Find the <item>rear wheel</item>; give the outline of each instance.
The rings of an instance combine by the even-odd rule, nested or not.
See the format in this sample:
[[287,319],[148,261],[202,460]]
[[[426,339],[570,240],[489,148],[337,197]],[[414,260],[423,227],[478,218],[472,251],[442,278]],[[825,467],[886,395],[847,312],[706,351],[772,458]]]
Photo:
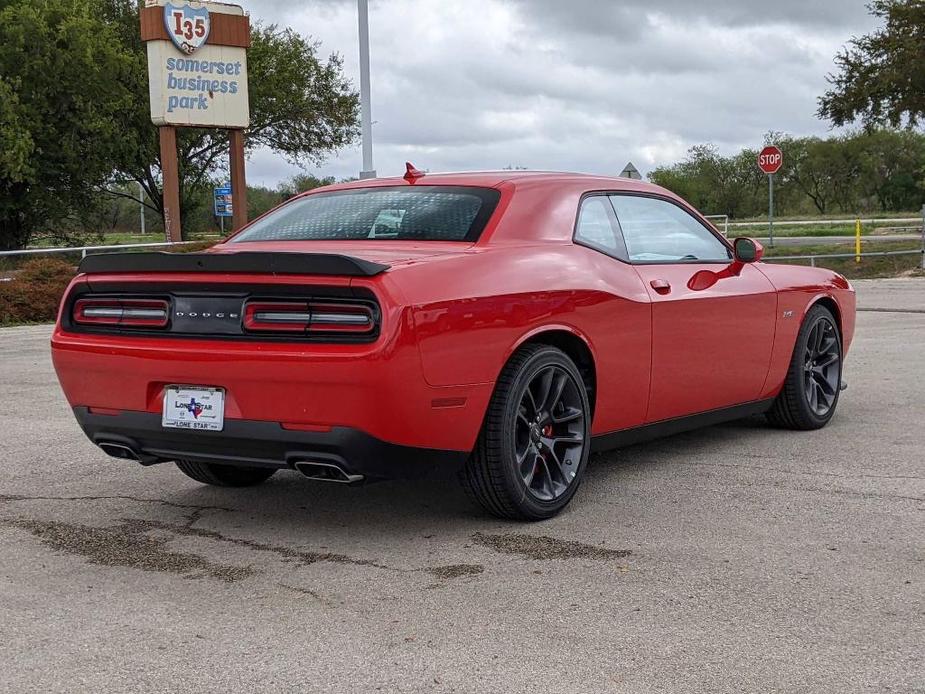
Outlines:
[[783,388],[767,415],[770,422],[777,426],[797,430],[814,430],[825,426],[833,416],[838,403],[842,373],[842,341],[835,318],[827,308],[818,304],[810,309],[798,334],[791,362]]
[[259,485],[271,477],[277,471],[273,468],[245,467],[179,460],[175,462],[179,469],[190,478],[204,484],[226,487],[247,487]]
[[590,409],[586,388],[581,376],[571,359],[559,349],[544,345],[530,345],[518,351],[504,368],[494,392],[476,448],[461,474],[463,485],[472,498],[493,514],[505,518],[521,520],[542,520],[556,515],[567,505],[577,490],[589,455]]

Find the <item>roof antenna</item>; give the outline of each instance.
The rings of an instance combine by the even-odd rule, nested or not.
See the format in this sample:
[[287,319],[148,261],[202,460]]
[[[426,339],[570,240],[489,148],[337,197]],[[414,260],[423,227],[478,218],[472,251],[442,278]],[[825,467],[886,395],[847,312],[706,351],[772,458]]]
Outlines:
[[406,162],[406,173],[403,178],[411,184],[415,183],[416,180],[425,176],[425,172],[418,169],[410,162]]

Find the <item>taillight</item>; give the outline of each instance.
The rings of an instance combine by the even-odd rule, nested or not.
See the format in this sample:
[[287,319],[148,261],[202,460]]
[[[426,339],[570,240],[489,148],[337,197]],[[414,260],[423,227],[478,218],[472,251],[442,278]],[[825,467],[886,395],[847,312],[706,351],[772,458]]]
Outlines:
[[310,325],[311,316],[308,302],[248,302],[244,311],[244,328],[249,331],[267,331],[300,333],[306,331]]
[[329,303],[302,301],[249,301],[244,308],[244,329],[251,332],[326,333],[338,333],[365,334],[372,333],[375,328],[375,317],[372,309],[364,304],[342,303]]
[[74,303],[73,316],[74,322],[81,325],[94,325],[148,328],[163,328],[167,326],[169,315],[169,304],[164,300],[120,299],[80,299]]

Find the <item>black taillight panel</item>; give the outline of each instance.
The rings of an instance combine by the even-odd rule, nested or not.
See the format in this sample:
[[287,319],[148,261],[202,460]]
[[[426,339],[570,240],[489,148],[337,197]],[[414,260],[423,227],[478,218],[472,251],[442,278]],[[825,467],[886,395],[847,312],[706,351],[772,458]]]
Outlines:
[[67,300],[61,326],[72,331],[105,334],[126,333],[168,337],[234,339],[256,341],[297,341],[338,343],[371,342],[379,336],[382,311],[370,291],[339,287],[233,287],[233,291],[201,291],[202,285],[180,286],[167,293],[140,294],[141,285],[131,285],[132,291],[120,291],[120,285],[95,285],[92,291],[87,285],[79,287]]
[[259,300],[252,299],[247,301],[244,307],[244,331],[251,333],[280,333],[355,337],[372,334],[377,328],[376,313],[373,306],[359,302],[301,301]]
[[82,298],[73,303],[72,321],[78,325],[99,327],[106,326],[120,328],[143,329],[165,329],[169,323],[170,306],[168,301],[161,299],[147,299],[117,297],[113,298]]

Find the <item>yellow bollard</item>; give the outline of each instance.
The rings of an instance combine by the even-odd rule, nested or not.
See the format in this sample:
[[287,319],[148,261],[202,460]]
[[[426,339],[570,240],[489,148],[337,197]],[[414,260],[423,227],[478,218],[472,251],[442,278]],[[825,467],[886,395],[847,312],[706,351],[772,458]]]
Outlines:
[[862,229],[861,220],[858,218],[856,222],[855,246],[856,256],[856,263],[861,264],[861,231]]

